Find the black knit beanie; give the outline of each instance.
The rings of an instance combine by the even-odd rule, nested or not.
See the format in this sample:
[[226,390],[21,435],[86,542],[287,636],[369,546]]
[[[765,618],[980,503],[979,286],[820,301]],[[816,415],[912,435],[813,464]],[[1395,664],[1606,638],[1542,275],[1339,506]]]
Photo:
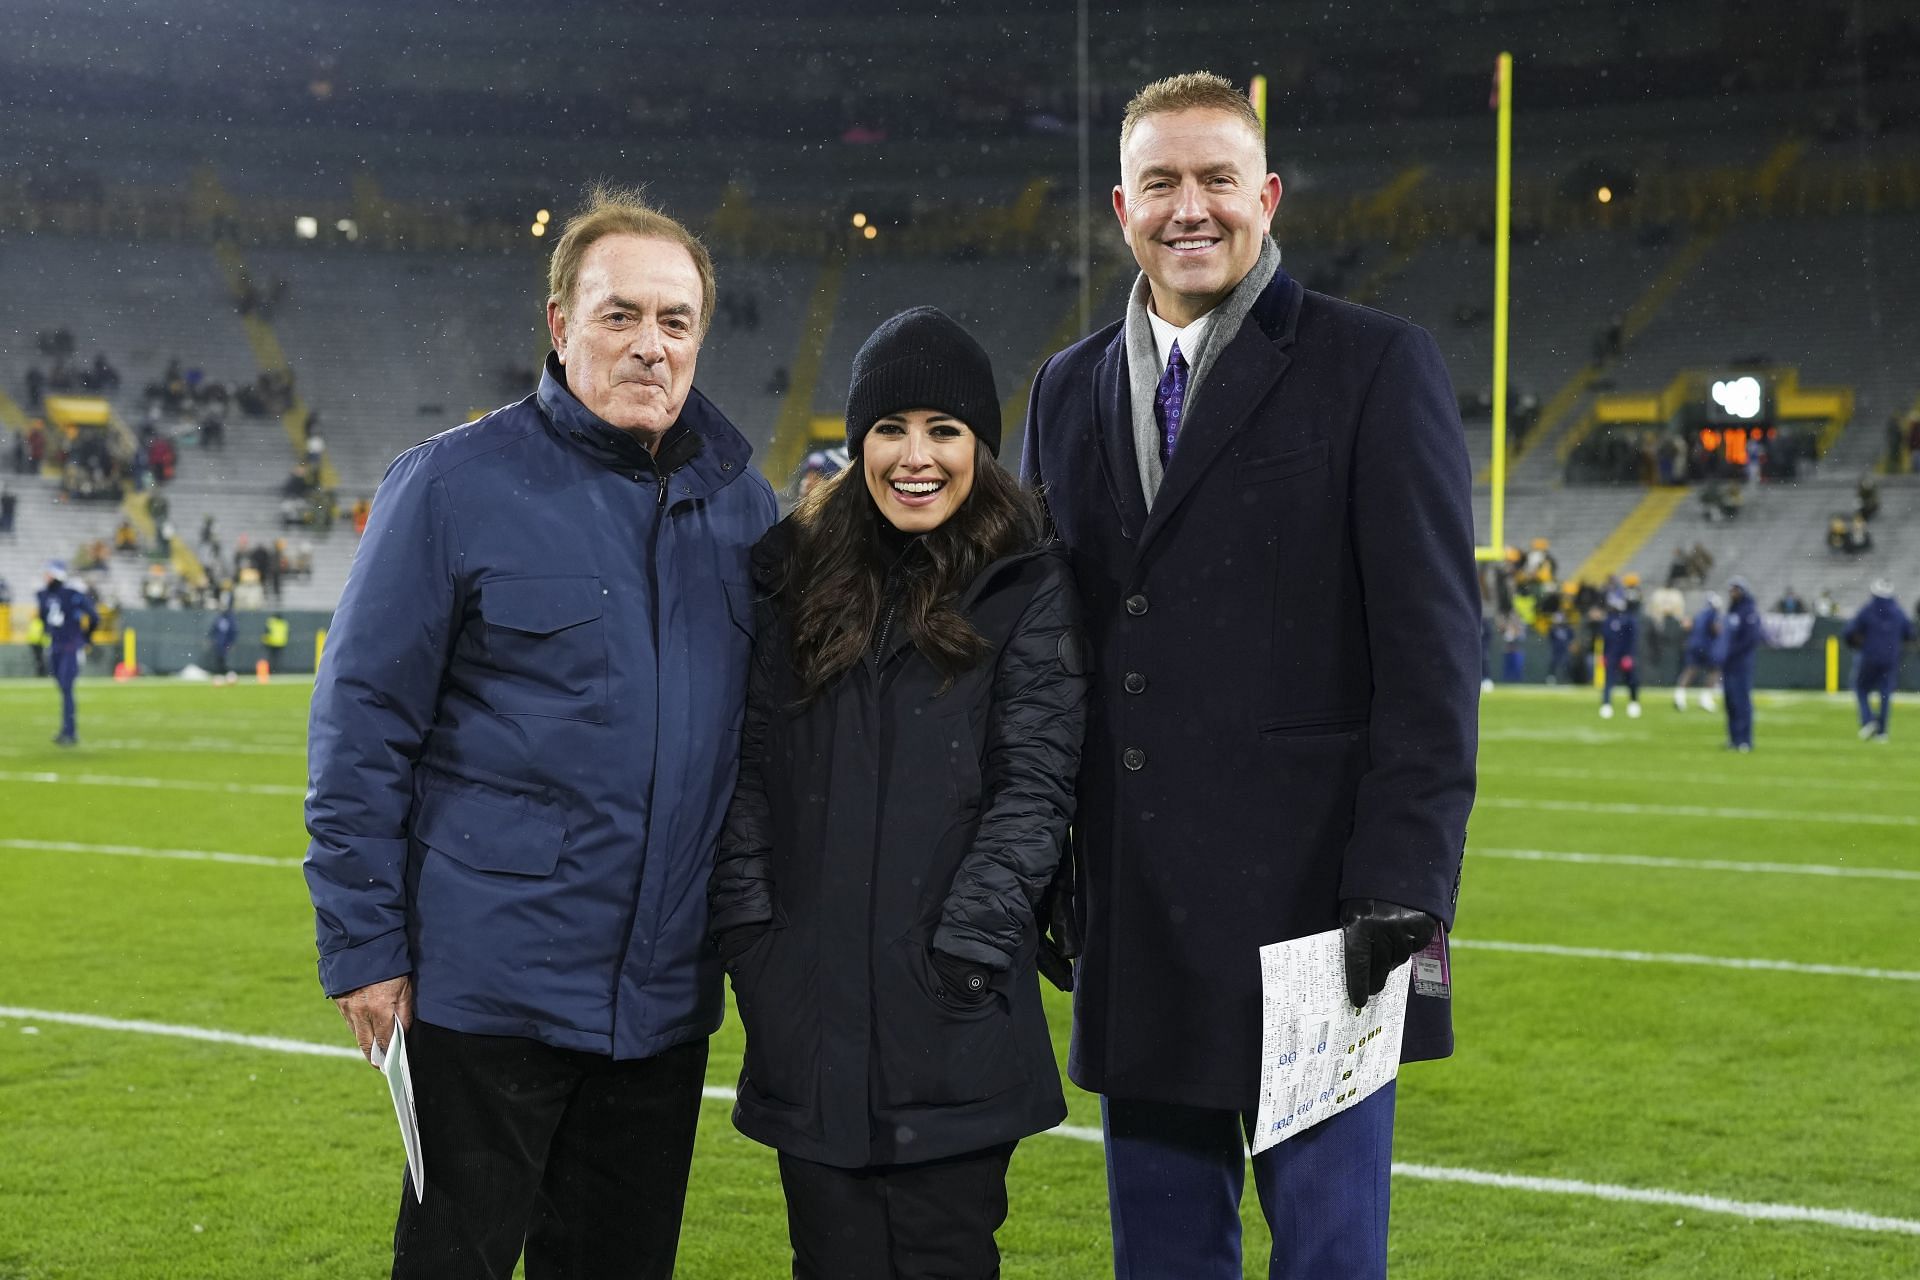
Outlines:
[[963,421],[997,458],[1001,437],[1000,405],[987,352],[959,324],[935,307],[916,307],[889,318],[871,334],[854,358],[846,419],[848,454],[858,457],[864,437],[880,417],[915,409],[937,410]]

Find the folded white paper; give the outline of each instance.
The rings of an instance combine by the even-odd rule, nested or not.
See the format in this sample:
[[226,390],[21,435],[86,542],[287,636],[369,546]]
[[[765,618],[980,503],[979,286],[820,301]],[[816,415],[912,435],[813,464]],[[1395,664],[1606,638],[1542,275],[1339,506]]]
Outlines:
[[1257,1154],[1358,1103],[1397,1076],[1408,997],[1411,960],[1392,971],[1383,990],[1355,1011],[1346,996],[1342,930],[1335,930],[1262,947],[1263,1025],[1260,1097],[1250,1149]]

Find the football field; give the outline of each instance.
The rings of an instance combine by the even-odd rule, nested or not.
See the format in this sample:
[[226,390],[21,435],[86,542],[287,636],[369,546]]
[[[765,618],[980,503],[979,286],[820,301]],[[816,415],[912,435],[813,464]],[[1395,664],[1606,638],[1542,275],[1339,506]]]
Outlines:
[[[1458,1054],[1401,1076],[1391,1250],[1396,1278],[1920,1277],[1920,717],[1913,701],[1896,709],[1891,743],[1858,742],[1850,698],[1760,694],[1754,754],[1726,753],[1719,716],[1673,710],[1656,689],[1642,719],[1599,720],[1590,691],[1526,689],[1491,693],[1483,703],[1480,796],[1472,822],[1453,959]],[[302,880],[305,683],[208,685],[82,681],[79,749],[53,748],[57,696],[50,683],[0,680],[0,1280],[221,1277],[239,1280],[383,1275],[402,1167],[390,1101],[315,983],[312,920]],[[746,1280],[787,1275],[783,1209],[772,1154],[732,1132],[726,1097],[741,1055],[732,1017],[715,1039],[678,1273],[693,1280]],[[1069,1127],[1019,1146],[1002,1246],[1009,1280],[1110,1275],[1097,1100],[1069,1087]],[[1266,1234],[1248,1196],[1247,1276],[1265,1275]],[[1052,1002],[1057,1044],[1064,1057],[1067,1003]]]

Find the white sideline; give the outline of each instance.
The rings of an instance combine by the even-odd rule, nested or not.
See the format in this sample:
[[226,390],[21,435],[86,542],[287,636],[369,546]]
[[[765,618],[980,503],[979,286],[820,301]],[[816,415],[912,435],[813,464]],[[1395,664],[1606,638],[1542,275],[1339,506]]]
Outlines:
[[1453,938],[1448,941],[1454,949],[1549,955],[1558,957],[1699,966],[1900,981],[1920,982],[1920,972],[1844,966],[1759,958],[1719,957],[1679,953],[1660,953],[1632,950],[1612,950],[1539,943],[1526,943],[1468,938]]
[[1792,874],[1826,877],[1920,881],[1920,871],[1903,869],[1733,860],[1714,858],[1678,858],[1649,855],[1615,854],[1527,849],[1470,847],[1466,850],[1468,859],[1483,857],[1506,860],[1763,874]]
[[187,850],[111,844],[96,844],[16,838],[0,838],[0,849],[98,854],[159,859],[204,861],[255,866],[280,867],[299,865],[303,859],[203,850]]
[[1920,816],[1721,807],[1498,797],[1477,797],[1474,804],[1478,808],[1501,808],[1593,813],[1759,820],[1766,821],[1913,827],[1920,826]]
[[209,782],[194,780],[95,774],[73,774],[33,771],[0,771],[0,783],[8,782],[38,784],[113,786],[146,789],[187,791],[285,797],[302,797],[307,793],[305,787],[280,784],[250,784]]
[[[1443,1181],[1538,1193],[1580,1196],[1617,1201],[1667,1205],[1761,1221],[1805,1222],[1867,1232],[1920,1235],[1920,1221],[1808,1206],[1743,1201],[1657,1189],[1397,1162],[1392,1167],[1395,1176],[1416,1180]],[[302,1055],[350,1059],[361,1058],[355,1047],[242,1034],[196,1027],[0,1005],[0,1019],[68,1024],[95,1029],[168,1036]],[[1088,1143],[1102,1142],[1101,1131],[1090,1127],[1062,1125],[1048,1131],[1050,1135]],[[732,1103],[735,1090],[712,1085],[703,1087],[703,1098]]]

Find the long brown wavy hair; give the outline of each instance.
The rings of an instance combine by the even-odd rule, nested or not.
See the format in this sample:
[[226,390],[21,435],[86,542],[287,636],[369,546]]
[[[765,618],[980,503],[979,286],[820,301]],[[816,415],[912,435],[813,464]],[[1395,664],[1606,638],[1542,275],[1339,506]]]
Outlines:
[[[790,627],[793,670],[801,683],[800,705],[810,702],[840,675],[858,664],[873,641],[883,607],[887,576],[898,560],[902,541],[876,505],[866,483],[862,461],[856,455],[851,464],[801,500],[793,512],[795,543],[779,588]],[[984,444],[976,439],[973,488],[948,521],[916,539],[914,571],[904,577],[901,622],[916,648],[943,676],[942,693],[986,656],[988,644],[958,608],[958,597],[990,562],[1040,545],[1045,525],[1038,500],[1002,468]]]

